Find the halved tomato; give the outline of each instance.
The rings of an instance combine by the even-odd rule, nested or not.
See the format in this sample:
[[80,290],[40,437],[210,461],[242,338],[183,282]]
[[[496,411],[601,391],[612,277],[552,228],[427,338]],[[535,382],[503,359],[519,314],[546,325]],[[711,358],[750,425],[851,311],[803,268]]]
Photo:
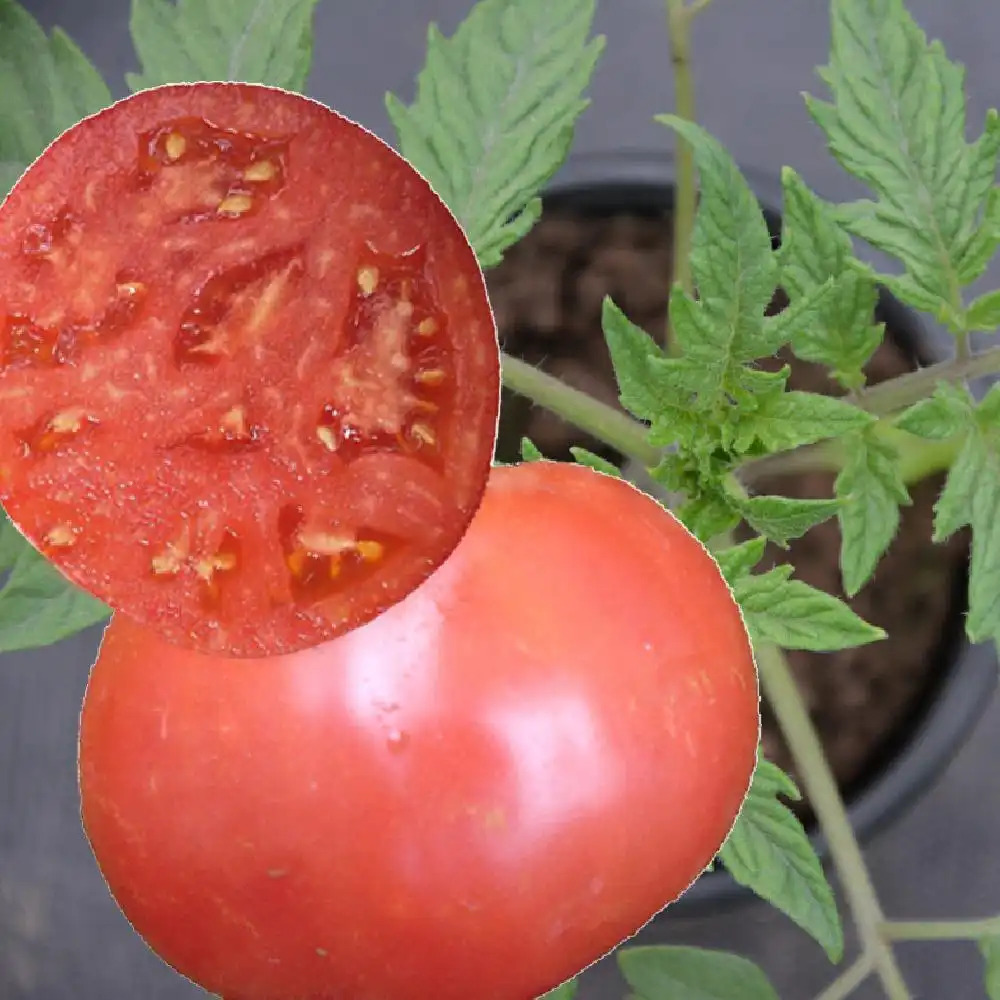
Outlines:
[[492,455],[499,397],[499,361],[495,326],[478,263],[459,225],[424,179],[402,157],[361,127],[308,98],[260,85],[199,83],[142,91],[71,128],[25,173],[0,210],[0,499],[17,526],[74,581],[174,642],[244,657],[294,651],[349,631],[406,596],[451,554],[480,502]]

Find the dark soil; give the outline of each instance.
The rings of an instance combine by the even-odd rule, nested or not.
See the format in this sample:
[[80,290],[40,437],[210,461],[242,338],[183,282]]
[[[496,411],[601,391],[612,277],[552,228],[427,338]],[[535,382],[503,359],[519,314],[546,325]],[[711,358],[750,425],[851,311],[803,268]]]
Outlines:
[[[849,603],[860,616],[886,629],[889,639],[866,647],[829,654],[790,652],[789,657],[842,788],[849,797],[873,776],[881,762],[904,742],[912,722],[933,695],[947,665],[945,654],[959,619],[968,540],[963,535],[942,546],[931,545],[932,507],[943,481],[937,476],[911,488],[913,505],[903,509],[899,533],[871,582]],[[672,262],[670,214],[574,214],[566,208],[547,208],[545,217],[487,278],[504,349],[617,406],[617,391],[600,324],[601,302],[609,293],[632,320],[662,341],[667,319],[667,281]],[[613,459],[621,457],[551,414],[505,393],[497,453],[500,460],[514,461],[521,436],[526,435],[549,457],[567,459],[570,445],[582,445]],[[833,519],[794,541],[789,552],[769,551],[769,559],[792,561],[798,578],[843,598],[839,568],[839,530]],[[891,329],[866,370],[872,384],[914,368],[918,361],[905,330]],[[831,497],[834,474],[814,472],[759,479],[753,491],[799,497]],[[792,364],[792,388],[832,393],[839,391],[822,369],[783,354],[772,362]],[[785,744],[765,706],[764,743],[768,757],[794,773]]]

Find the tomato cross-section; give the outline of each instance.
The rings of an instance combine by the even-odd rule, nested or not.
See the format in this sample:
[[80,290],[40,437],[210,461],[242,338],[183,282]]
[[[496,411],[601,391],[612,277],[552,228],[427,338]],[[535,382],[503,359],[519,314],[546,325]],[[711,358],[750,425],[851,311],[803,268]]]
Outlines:
[[499,397],[499,364],[495,325],[475,255],[457,222],[422,177],[388,146],[353,122],[302,96],[259,85],[201,83],[143,91],[70,129],[28,170],[0,209],[0,500],[19,528],[74,581],[176,643],[247,657],[293,651],[346,632],[405,597],[451,553],[480,502],[492,455]]

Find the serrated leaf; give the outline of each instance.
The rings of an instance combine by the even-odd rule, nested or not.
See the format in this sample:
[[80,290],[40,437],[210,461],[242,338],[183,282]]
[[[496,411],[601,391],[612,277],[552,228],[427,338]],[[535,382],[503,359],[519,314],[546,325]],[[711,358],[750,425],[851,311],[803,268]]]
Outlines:
[[399,150],[422,172],[464,227],[484,269],[499,264],[505,250],[527,232],[540,214],[539,192],[566,159],[576,120],[588,103],[583,97],[604,44],[603,38],[590,38],[596,0],[480,0],[450,39],[430,26],[426,63],[419,76],[416,100],[408,107],[390,93],[385,105],[398,137]]
[[622,472],[615,464],[581,447],[574,446],[569,449],[574,459],[577,463],[588,467],[598,472],[618,478],[622,478]]
[[739,515],[735,510],[731,500],[715,485],[705,484],[702,488],[691,491],[687,500],[675,511],[676,515],[689,530],[701,541],[706,544],[711,540],[734,528],[739,522]]
[[665,359],[665,353],[647,332],[632,322],[610,298],[605,297],[602,307],[602,326],[618,385],[621,404],[636,417],[648,420],[661,415],[663,410],[670,404],[671,384],[667,382],[658,387],[652,367],[652,361]]
[[574,1000],[578,991],[578,983],[575,978],[564,983],[543,995],[539,1000]]
[[974,412],[974,423],[983,431],[988,433],[995,430],[1000,430],[1000,383],[995,382],[979,403]]
[[957,264],[959,278],[963,284],[970,284],[983,275],[1000,242],[1000,188],[994,187],[988,192],[982,223],[967,245]]
[[965,328],[970,331],[983,331],[994,332],[1000,324],[1000,289],[986,293],[975,300],[968,307],[966,315]]
[[782,911],[819,943],[833,963],[839,962],[843,954],[843,931],[834,895],[817,856],[799,820],[777,796],[789,794],[789,784],[796,799],[798,794],[790,778],[768,761],[760,758],[749,793],[733,829],[720,853],[721,859],[733,878]]
[[989,1000],[1000,1000],[1000,935],[984,937],[977,943],[984,963],[984,986]]
[[0,162],[0,201],[2,201],[23,173],[26,165],[19,163],[7,161],[5,162]]
[[833,437],[839,437],[871,424],[874,418],[856,406],[843,400],[821,394],[797,391],[789,391],[774,395],[762,401],[759,409],[742,417],[736,431],[734,446],[739,453],[746,453],[756,442],[766,453],[787,450]]
[[673,288],[670,304],[671,325],[696,396],[696,405],[703,410],[716,407],[725,393],[734,370],[755,359],[773,353],[773,346],[763,318],[776,286],[777,265],[771,246],[771,238],[760,206],[726,149],[702,128],[674,115],[661,115],[655,120],[677,131],[692,147],[699,175],[701,197],[691,240],[690,261],[699,299],[693,300],[677,287]]
[[935,504],[935,516],[933,541],[940,544],[970,522],[973,499],[977,484],[978,466],[981,460],[981,445],[974,430],[970,430],[950,469],[943,489]]
[[658,945],[625,948],[618,951],[617,960],[621,973],[638,1000],[778,1000],[778,996],[762,970],[745,958],[730,953],[700,948]]
[[837,512],[841,537],[841,567],[844,589],[849,596],[856,594],[872,575],[879,560],[889,547],[898,529],[900,517],[899,507],[911,504],[911,500],[897,462],[897,451],[889,444],[880,440],[872,433],[860,433],[849,436],[844,442],[845,462],[835,481],[835,494],[842,502]]
[[836,285],[832,279],[828,280],[791,301],[788,306],[776,314],[764,318],[763,335],[759,346],[769,348],[768,353],[774,354],[784,345],[799,339],[807,332],[815,329],[822,317],[830,299],[836,291]]
[[874,280],[851,266],[852,250],[850,238],[837,221],[833,209],[811,192],[795,171],[786,167],[783,171],[784,209],[782,221],[781,281],[793,304],[827,282],[833,283],[831,293],[821,300],[815,322],[801,327],[791,339],[792,350],[801,359],[825,365],[836,380],[849,389],[864,385],[863,368],[883,338],[885,327],[873,321],[878,292]]
[[747,627],[756,641],[768,641],[787,649],[802,649],[816,651],[829,651],[859,646],[885,637],[885,631],[862,620],[842,601],[801,581],[790,579],[792,568],[784,564],[762,574],[743,577],[733,584],[734,594],[743,611]]
[[971,397],[965,388],[941,382],[936,387],[932,396],[921,400],[904,411],[894,422],[897,427],[919,437],[935,440],[942,440],[953,436],[968,427],[972,413]]
[[759,536],[740,544],[731,546],[713,554],[727,583],[732,586],[736,580],[750,573],[763,557],[766,546],[766,539]]
[[[934,541],[942,541],[963,526],[970,525],[972,535],[968,590],[969,609],[966,619],[966,633],[973,642],[991,639],[1000,640],[1000,428],[977,426],[970,431],[949,472],[945,486],[935,506]],[[1000,400],[1000,387],[996,387],[995,399]],[[994,393],[992,389],[983,403]]]
[[835,515],[839,509],[840,501],[836,499],[800,499],[777,496],[759,496],[738,501],[736,505],[745,520],[756,531],[780,545],[784,546],[791,540],[804,534],[813,527]]
[[224,80],[266,84],[302,92],[308,75],[312,52],[312,17],[317,0],[132,0],[130,25],[132,38],[143,72],[127,74],[127,81],[132,91],[169,83]]
[[0,591],[0,652],[42,647],[59,641],[107,618],[111,614],[107,606],[71,583],[21,535],[5,515],[0,522],[0,563],[9,573]]
[[522,437],[520,444],[520,453],[521,459],[525,462],[543,461],[545,457],[533,442],[527,437]]
[[53,139],[83,118],[111,104],[111,94],[97,71],[67,35],[57,28],[48,36],[28,12],[12,0],[0,0],[0,169],[0,183],[4,194],[31,161],[35,159]]
[[940,42],[929,43],[900,0],[832,0],[832,62],[820,73],[833,95],[833,104],[807,98],[810,113],[826,134],[829,147],[842,166],[873,189],[876,199],[853,204],[841,217],[851,232],[902,261],[906,275],[884,279],[896,295],[918,308],[928,310],[955,330],[964,328],[961,289],[968,250],[982,227],[986,198],[995,181],[1000,139],[1000,120],[994,110],[988,113],[983,135],[975,143],[967,144],[963,67],[948,60]]

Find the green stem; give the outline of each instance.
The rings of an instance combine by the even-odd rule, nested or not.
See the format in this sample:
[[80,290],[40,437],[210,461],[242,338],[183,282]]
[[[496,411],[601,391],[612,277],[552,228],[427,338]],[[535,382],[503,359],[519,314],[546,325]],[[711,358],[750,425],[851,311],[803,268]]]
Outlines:
[[[918,438],[892,426],[888,418],[880,418],[875,430],[875,437],[894,447],[898,453],[898,467],[904,484],[911,485],[952,466],[963,440],[960,436],[939,441],[930,441]],[[750,460],[739,468],[740,480],[748,485],[758,482],[764,477],[816,471],[840,471],[848,458],[843,441],[834,439],[815,444]]]
[[922,922],[924,921],[889,921],[881,923],[880,932],[885,941],[974,941],[986,937],[1000,935],[1000,916],[984,919]]
[[[692,148],[678,135],[675,139],[676,157],[676,176],[674,210],[673,256],[674,278],[690,296],[693,292],[693,280],[690,262],[690,245],[696,210],[695,168]],[[686,6],[683,0],[666,0],[669,29],[669,39],[675,91],[675,112],[679,117],[692,122],[696,120],[695,97],[690,55],[690,25],[692,17],[704,4]]]
[[762,688],[773,709],[793,757],[804,788],[826,839],[860,938],[889,1000],[911,1000],[911,996],[891,948],[882,937],[883,913],[836,781],[821,743],[785,657],[777,647],[763,644],[756,652]]
[[660,461],[663,452],[648,442],[648,431],[645,425],[608,405],[519,359],[504,355],[502,359],[502,375],[505,386],[565,419],[609,446],[647,467],[655,467]]
[[941,381],[958,382],[981,375],[993,374],[1000,371],[1000,347],[995,347],[966,357],[958,356],[898,377],[863,390],[859,395],[859,403],[865,411],[878,415],[893,413],[930,396],[936,384]]
[[844,1000],[867,979],[873,970],[873,963],[870,953],[863,953],[835,979],[817,996],[815,1000]]

